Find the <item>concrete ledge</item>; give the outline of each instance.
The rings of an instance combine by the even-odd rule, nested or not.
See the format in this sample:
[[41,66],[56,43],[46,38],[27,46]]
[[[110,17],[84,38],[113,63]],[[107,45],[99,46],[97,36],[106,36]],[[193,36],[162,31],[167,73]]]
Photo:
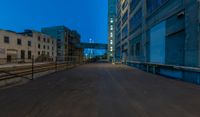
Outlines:
[[200,68],[191,67],[179,66],[170,65],[160,64],[149,63],[134,61],[130,61],[123,64],[127,64],[128,66],[135,67],[144,71],[165,76],[179,80],[181,80],[192,83],[199,84],[200,84]]

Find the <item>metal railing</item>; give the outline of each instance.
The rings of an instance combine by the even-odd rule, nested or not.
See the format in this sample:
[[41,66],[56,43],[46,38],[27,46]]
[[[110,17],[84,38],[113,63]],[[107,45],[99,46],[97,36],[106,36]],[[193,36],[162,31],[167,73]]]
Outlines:
[[[34,80],[36,74],[42,73],[43,72],[47,72],[51,71],[52,72],[56,72],[62,70],[67,70],[74,67],[79,64],[81,64],[81,62],[78,57],[68,57],[63,60],[59,59],[57,56],[55,61],[38,62],[37,63],[33,57],[30,61],[30,59],[23,59],[23,61],[27,61],[22,63],[15,62],[11,63],[7,63],[3,65],[0,65],[0,81],[7,80],[15,78],[23,78],[31,80]],[[19,59],[16,61],[20,61]]]

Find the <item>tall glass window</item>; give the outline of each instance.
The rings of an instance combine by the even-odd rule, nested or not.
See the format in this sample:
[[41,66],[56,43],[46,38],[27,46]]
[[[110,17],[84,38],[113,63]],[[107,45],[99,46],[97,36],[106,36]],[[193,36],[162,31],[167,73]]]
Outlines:
[[134,32],[142,23],[142,9],[139,9],[130,20],[130,34]]
[[128,35],[128,26],[125,26],[122,31],[122,40],[126,38]]
[[130,3],[130,6],[131,14],[132,12],[136,7],[140,0],[132,0]]
[[148,14],[150,14],[160,7],[161,6],[166,2],[169,0],[147,0],[147,10]]

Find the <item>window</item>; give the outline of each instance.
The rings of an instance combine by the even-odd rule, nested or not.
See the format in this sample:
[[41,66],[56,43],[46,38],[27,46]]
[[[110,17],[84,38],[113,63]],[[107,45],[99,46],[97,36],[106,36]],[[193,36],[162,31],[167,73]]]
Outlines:
[[4,39],[4,43],[10,43],[9,37],[7,36],[5,36]]
[[169,0],[147,0],[147,10],[148,14],[150,14],[160,7]]
[[59,35],[58,34],[57,39],[61,39],[61,36]]
[[47,46],[48,51],[49,50],[49,46]]
[[28,59],[31,59],[32,57],[32,52],[30,51],[28,51]]
[[130,33],[133,33],[142,23],[142,9],[139,9],[130,20]]
[[119,41],[121,38],[121,33],[118,33],[116,37],[116,41],[117,39]]
[[47,39],[48,44],[50,41],[50,39]]
[[46,42],[46,38],[43,38],[43,41]]
[[113,18],[110,18],[110,23],[114,23],[114,22]]
[[110,42],[111,46],[113,43],[113,41],[111,39]]
[[116,28],[117,26],[116,31],[120,31],[121,26],[121,22],[119,21],[116,26]]
[[22,40],[21,39],[17,39],[17,43],[18,45],[22,45]]
[[46,49],[46,46],[44,44],[43,49]]
[[110,37],[113,37],[113,32],[111,32],[110,35]]
[[130,48],[130,52],[132,56],[140,56],[141,50],[141,43],[142,35],[138,35],[138,36],[133,38],[133,39],[130,40],[129,44]]
[[40,55],[40,51],[38,51],[38,55]]
[[41,39],[39,35],[38,37],[38,41],[41,41]]
[[25,59],[25,51],[23,50],[21,50],[21,59]]
[[128,47],[128,43],[127,42],[122,45],[122,50],[125,51],[126,51],[127,47]]
[[112,31],[114,29],[112,24],[111,26],[110,24],[110,30]]
[[128,35],[128,28],[129,27],[125,26],[122,31],[122,40],[126,38]]
[[29,47],[33,45],[32,44],[31,41],[28,41],[28,45]]
[[135,51],[136,55],[136,56],[140,56],[140,42],[136,43],[136,53]]
[[110,47],[110,51],[113,51],[113,47]]
[[38,46],[39,50],[41,47],[39,43]]
[[135,52],[134,45],[130,45],[130,53],[133,57],[135,54]]
[[130,13],[132,13],[137,6],[140,0],[132,0],[130,3],[130,11],[131,9]]

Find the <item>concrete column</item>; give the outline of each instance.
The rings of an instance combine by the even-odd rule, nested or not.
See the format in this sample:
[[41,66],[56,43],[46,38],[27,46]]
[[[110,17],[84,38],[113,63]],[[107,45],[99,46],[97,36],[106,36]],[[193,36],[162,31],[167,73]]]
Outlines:
[[[120,39],[120,59],[122,62],[122,19],[121,17],[120,20],[120,25],[121,23],[120,28],[120,34],[121,32]],[[122,6],[121,8],[122,1],[119,0],[120,8],[120,16],[122,17]]]
[[186,34],[185,43],[185,65],[188,66],[192,66],[197,67],[199,63],[199,48],[198,25],[198,7],[197,0],[185,0],[185,30]]
[[142,0],[142,12],[143,16],[142,27],[142,39],[143,53],[143,61],[148,62],[147,53],[147,34],[146,30],[147,26],[146,24],[147,10],[147,0]]
[[[127,60],[127,61],[131,61],[131,60],[130,56],[131,58],[130,53],[130,42],[129,44],[130,37],[128,32],[127,47],[128,48],[127,52],[128,50],[127,54],[127,58],[126,56]],[[129,24],[130,18],[130,11],[131,13],[130,8],[130,0],[128,0],[128,17],[127,21],[128,31],[129,33],[130,29],[130,22]]]
[[199,57],[198,59],[199,61],[199,68],[200,66],[200,0],[198,0],[198,34],[199,48],[199,55],[198,53]]

